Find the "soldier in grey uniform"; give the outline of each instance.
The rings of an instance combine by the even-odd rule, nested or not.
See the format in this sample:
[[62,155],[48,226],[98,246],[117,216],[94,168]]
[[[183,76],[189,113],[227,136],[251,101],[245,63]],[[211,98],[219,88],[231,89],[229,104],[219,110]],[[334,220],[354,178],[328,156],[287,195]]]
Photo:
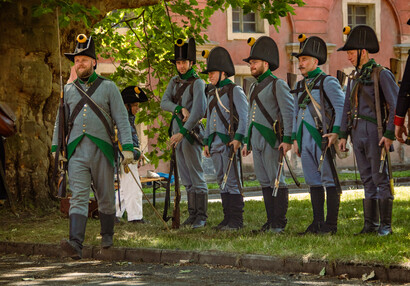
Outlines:
[[[82,34],[77,37],[77,45],[74,53],[66,53],[65,56],[74,63],[75,70],[78,78],[73,82],[64,86],[64,97],[66,124],[68,129],[67,140],[67,153],[69,184],[72,194],[69,213],[70,221],[69,240],[62,240],[61,246],[73,259],[80,259],[82,255],[82,245],[84,238],[88,213],[89,195],[92,182],[96,190],[102,238],[101,244],[102,248],[109,248],[113,242],[115,213],[114,172],[115,151],[111,136],[114,132],[114,122],[122,135],[122,142],[124,159],[122,163],[127,164],[133,161],[133,146],[127,112],[118,89],[112,81],[103,78],[95,73],[96,63],[96,57],[93,39]],[[58,113],[52,143],[52,153],[57,151],[60,118]],[[95,104],[85,101],[84,91],[91,97]]]
[[[295,54],[299,61],[299,69],[305,78],[297,83],[295,102],[292,137],[296,153],[301,159],[305,180],[309,186],[313,213],[313,221],[303,233],[336,233],[340,199],[340,194],[336,187],[334,175],[331,170],[334,165],[333,156],[324,155],[322,168],[319,169],[321,156],[323,152],[322,139],[328,140],[327,146],[331,148],[338,138],[342,116],[344,98],[344,94],[337,79],[324,73],[318,66],[324,64],[327,58],[327,49],[326,44],[321,38],[314,36],[308,38],[303,34],[298,37],[301,44],[299,53]],[[326,190],[327,215],[324,221],[324,203],[325,197],[324,190]]]
[[161,104],[161,108],[166,111],[172,112],[173,116],[170,125],[170,144],[176,148],[176,157],[178,170],[183,184],[187,192],[189,217],[184,221],[183,225],[191,225],[195,228],[206,226],[208,189],[204,177],[201,152],[203,135],[204,131],[199,122],[204,116],[206,108],[205,85],[204,81],[200,79],[192,67],[196,62],[196,48],[194,39],[190,38],[188,43],[184,43],[182,39],[178,39],[175,45],[175,59],[170,61],[175,64],[179,75],[172,77],[162,98]]
[[[227,230],[235,230],[243,227],[243,212],[244,204],[243,197],[241,193],[240,159],[239,158],[243,139],[246,131],[247,123],[248,103],[245,95],[241,87],[233,83],[229,78],[235,74],[234,66],[231,58],[227,50],[222,47],[215,47],[209,52],[204,50],[207,61],[207,68],[201,73],[208,74],[210,83],[214,88],[207,92],[208,97],[207,120],[204,142],[204,156],[212,158],[220,188],[224,217],[223,221],[217,225],[216,229]],[[232,158],[231,167],[228,166]]]
[[[359,25],[352,29],[345,27],[344,31],[348,36],[345,45],[337,51],[346,51],[348,59],[355,68],[349,78],[344,107],[339,146],[341,150],[345,150],[346,140],[349,134],[352,140],[354,153],[356,157],[359,171],[364,186],[365,196],[363,201],[364,217],[364,226],[360,233],[377,233],[382,236],[392,234],[391,224],[393,200],[392,190],[389,183],[389,178],[385,164],[381,174],[379,172],[382,148],[389,151],[395,138],[394,118],[397,98],[399,89],[391,72],[377,64],[374,59],[370,59],[369,53],[377,53],[379,49],[378,39],[373,29],[365,25]],[[380,126],[384,130],[380,130],[381,136],[379,136],[375,96],[375,84],[378,84],[382,112]],[[376,78],[377,82],[372,79]]]
[[[250,89],[250,105],[247,132],[246,144],[243,149],[243,156],[247,156],[252,150],[253,156],[255,173],[262,187],[263,195],[267,217],[267,222],[262,226],[261,231],[270,231],[276,233],[282,233],[287,223],[286,215],[288,207],[288,189],[282,172],[279,179],[279,188],[276,197],[273,194],[273,189],[279,165],[278,160],[281,151],[285,155],[291,148],[292,119],[294,106],[293,105],[293,98],[290,93],[290,89],[286,82],[273,75],[272,72],[279,67],[279,55],[277,46],[273,39],[264,35],[255,42],[253,38],[249,38],[248,42],[251,46],[250,56],[243,61],[250,63],[251,74],[258,80]],[[280,138],[279,132],[283,127],[283,138]]]

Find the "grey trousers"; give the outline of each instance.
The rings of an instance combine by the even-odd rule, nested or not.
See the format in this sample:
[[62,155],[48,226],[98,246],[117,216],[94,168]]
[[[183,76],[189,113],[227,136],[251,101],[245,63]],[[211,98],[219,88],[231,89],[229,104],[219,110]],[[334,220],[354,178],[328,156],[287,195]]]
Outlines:
[[85,216],[88,216],[88,210],[89,196],[91,188],[91,181],[94,183],[99,211],[105,214],[114,214],[116,210],[115,207],[114,182],[114,168],[106,157],[98,147],[86,136],[84,136],[74,152],[68,163],[69,186],[72,193],[72,197],[70,200],[70,207],[69,214],[77,214]]
[[[267,187],[273,188],[275,180],[277,175],[278,165],[279,152],[277,148],[272,148],[269,144],[259,132],[256,128],[253,128],[251,140],[254,165],[254,171],[258,180],[260,183],[262,188]],[[279,180],[280,187],[286,187],[284,172],[284,169]]]
[[204,176],[204,172],[202,166],[202,148],[198,143],[190,144],[185,138],[176,146],[176,157],[179,174],[182,181],[182,183],[185,187],[187,192],[202,193],[208,193],[208,188]]
[[305,126],[303,124],[302,136],[302,140],[301,161],[305,179],[306,183],[311,187],[334,187],[335,185],[328,158],[325,157],[321,170],[318,170],[319,165],[320,161],[320,157],[322,153],[321,149],[316,143]]
[[[226,144],[220,143],[222,144],[218,144],[212,145],[211,152],[211,156],[217,177],[217,182],[221,188],[222,181],[229,163],[229,156],[230,148]],[[220,193],[240,194],[239,186],[239,182],[235,173],[235,169],[233,164],[230,169],[224,189],[220,189]],[[237,164],[238,172],[240,169],[239,162],[237,159]]]
[[376,124],[360,119],[357,123],[356,129],[352,129],[352,138],[353,148],[361,178],[364,186],[365,195],[365,199],[393,199],[390,189],[389,179],[387,171],[386,164],[384,166],[383,172],[379,173],[381,153],[381,148],[378,146],[379,142]]

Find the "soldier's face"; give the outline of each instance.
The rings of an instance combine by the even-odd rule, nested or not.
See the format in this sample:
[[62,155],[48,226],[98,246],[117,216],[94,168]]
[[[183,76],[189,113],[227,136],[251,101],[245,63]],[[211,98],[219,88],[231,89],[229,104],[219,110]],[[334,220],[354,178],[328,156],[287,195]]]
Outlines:
[[[357,62],[358,50],[348,50],[347,53],[347,58],[351,63],[352,65],[356,67],[358,63]],[[361,54],[359,66],[360,67],[367,62],[368,58],[367,57],[367,52],[364,48],[362,51],[361,49]]]
[[176,67],[179,73],[183,75],[184,74],[190,69],[192,65],[191,66],[191,61],[187,60],[177,60],[176,63]]
[[95,65],[95,60],[90,57],[82,55],[80,55],[74,57],[74,64],[76,73],[79,78],[86,78],[90,76],[94,72],[93,68]]
[[268,65],[267,62],[260,60],[255,59],[251,59],[249,62],[250,67],[251,75],[257,78],[264,73],[268,69]]
[[137,115],[136,114],[138,111],[139,107],[139,103],[137,102],[135,103],[130,104],[131,112],[133,115]]
[[299,62],[299,69],[301,72],[303,76],[307,76],[308,72],[315,70],[317,67],[318,61],[316,58],[308,56],[301,56],[298,58]]
[[[213,85],[216,86],[218,82],[220,73],[221,73],[220,71],[212,71],[208,73],[209,82]],[[221,81],[225,79],[226,77],[224,72],[223,71],[221,75]]]

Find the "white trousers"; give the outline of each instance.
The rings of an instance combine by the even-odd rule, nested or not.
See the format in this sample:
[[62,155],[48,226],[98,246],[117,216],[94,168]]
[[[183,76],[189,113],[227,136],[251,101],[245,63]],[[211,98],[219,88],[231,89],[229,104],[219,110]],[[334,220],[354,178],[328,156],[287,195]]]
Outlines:
[[121,210],[118,198],[118,192],[116,195],[116,216],[120,218],[122,217],[125,211],[127,211],[127,215],[128,221],[139,220],[143,218],[142,192],[139,186],[141,183],[139,177],[138,168],[137,164],[129,164],[128,166],[138,181],[139,185],[136,182],[131,173],[124,173],[122,165],[121,167],[122,171],[120,177],[120,186],[119,193],[120,191]]

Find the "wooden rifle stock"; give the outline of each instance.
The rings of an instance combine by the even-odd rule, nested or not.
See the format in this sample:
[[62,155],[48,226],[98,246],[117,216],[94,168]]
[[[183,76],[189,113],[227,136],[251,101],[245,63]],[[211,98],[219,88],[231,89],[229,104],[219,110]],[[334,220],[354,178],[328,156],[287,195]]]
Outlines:
[[180,225],[180,205],[181,195],[179,181],[179,177],[176,158],[176,154],[175,147],[173,147],[172,153],[172,157],[171,162],[173,162],[174,166],[174,171],[175,187],[175,191],[174,204],[172,222],[172,229],[179,229]]
[[342,88],[343,89],[345,81],[347,77],[347,76],[343,71],[339,70],[337,70],[337,78],[339,82],[339,83]]

